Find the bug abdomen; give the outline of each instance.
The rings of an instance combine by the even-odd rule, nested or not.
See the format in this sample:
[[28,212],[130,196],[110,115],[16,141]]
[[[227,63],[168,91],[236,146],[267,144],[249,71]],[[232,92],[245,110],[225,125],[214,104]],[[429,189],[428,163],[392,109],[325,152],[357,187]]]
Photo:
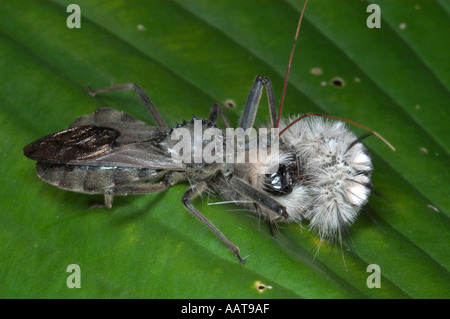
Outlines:
[[105,190],[124,185],[130,184],[137,182],[154,181],[160,177],[157,171],[149,168],[128,168],[89,166],[73,165],[57,164],[38,162],[36,168],[37,175],[44,181],[60,188],[76,192],[87,193],[104,193]]

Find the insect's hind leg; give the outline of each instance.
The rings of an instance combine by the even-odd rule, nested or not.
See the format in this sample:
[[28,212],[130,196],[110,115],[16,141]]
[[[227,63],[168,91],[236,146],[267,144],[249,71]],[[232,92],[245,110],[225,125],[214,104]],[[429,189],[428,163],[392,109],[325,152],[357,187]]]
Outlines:
[[135,93],[136,93],[147,108],[159,126],[163,128],[168,128],[167,124],[163,121],[161,117],[153,104],[145,92],[137,84],[133,83],[130,83],[122,85],[113,87],[102,88],[93,90],[89,87],[87,88],[90,95],[94,97],[96,94],[106,92],[116,91],[120,90],[133,89]]
[[255,79],[253,84],[249,92],[241,120],[239,126],[245,130],[253,126],[258,107],[262,92],[263,87],[267,88],[266,89],[267,95],[270,115],[272,127],[274,127],[277,120],[277,113],[275,100],[273,88],[270,79],[267,77],[258,75]]
[[239,253],[240,253],[239,248],[227,239],[216,227],[199,212],[191,205],[191,201],[197,196],[199,195],[207,189],[207,185],[204,181],[190,187],[185,193],[182,199],[182,202],[185,207],[212,230],[228,247],[236,256],[243,265],[245,263],[245,259],[242,258]]
[[154,193],[163,191],[171,185],[164,180],[157,184],[136,184],[124,185],[105,190],[104,195],[104,206],[108,209],[112,208],[112,204],[114,196],[116,195],[139,194],[143,194]]

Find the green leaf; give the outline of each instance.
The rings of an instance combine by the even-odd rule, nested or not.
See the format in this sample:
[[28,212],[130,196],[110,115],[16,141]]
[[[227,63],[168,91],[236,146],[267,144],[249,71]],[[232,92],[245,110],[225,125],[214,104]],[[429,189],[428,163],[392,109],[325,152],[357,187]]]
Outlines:
[[[85,86],[96,88],[132,82],[138,83],[148,94],[167,123],[208,116],[210,104],[232,99],[238,107],[225,110],[231,123],[237,123],[252,81],[257,74],[269,76],[279,100],[297,22],[304,1],[181,0],[173,1],[77,1],[81,8],[81,29],[69,29],[66,25],[68,1],[0,1],[0,66],[2,70],[0,132],[2,174],[0,212],[0,296],[6,298],[444,298],[450,298],[449,217],[449,102],[450,72],[448,57],[450,43],[449,6],[442,1],[375,1],[381,8],[381,29],[369,29],[366,25],[368,3],[359,1],[309,1],[301,29],[287,89],[284,115],[320,112],[352,120],[378,131],[396,147],[395,153],[376,137],[365,140],[374,162],[373,186],[389,200],[374,195],[350,231],[350,247],[344,247],[345,267],[339,248],[323,244],[317,253],[317,238],[307,230],[307,225],[280,225],[272,237],[267,226],[256,217],[231,205],[207,205],[221,199],[212,197],[195,200],[194,205],[249,257],[243,267],[217,237],[181,205],[181,198],[189,184],[179,184],[163,193],[115,198],[113,210],[88,209],[90,202],[102,202],[102,197],[67,192],[42,182],[35,175],[33,162],[23,156],[23,147],[39,137],[63,129],[76,118],[107,104],[153,124],[151,117],[133,92],[115,92],[92,98],[86,93]],[[67,287],[67,265],[78,264],[81,270],[81,289]],[[379,264],[381,272],[381,288],[367,288],[368,264]],[[267,101],[262,101],[257,117],[258,126],[268,122]],[[261,293],[255,288],[256,281],[272,287]],[[337,76],[346,84],[337,88],[330,81]],[[324,71],[319,76],[311,73],[314,67]]]

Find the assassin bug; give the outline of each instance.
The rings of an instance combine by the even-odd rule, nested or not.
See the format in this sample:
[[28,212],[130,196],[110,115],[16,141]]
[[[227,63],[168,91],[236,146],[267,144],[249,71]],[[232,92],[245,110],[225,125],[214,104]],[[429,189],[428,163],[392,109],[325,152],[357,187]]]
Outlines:
[[[194,134],[195,123],[199,123],[203,129],[215,128],[219,115],[228,124],[219,104],[212,104],[208,118],[199,120],[193,116],[191,121],[168,127],[144,91],[136,83],[89,91],[92,96],[104,92],[127,89],[133,89],[151,113],[158,126],[150,126],[128,114],[109,108],[103,108],[77,119],[65,130],[48,135],[35,141],[24,148],[24,156],[37,161],[37,174],[44,181],[66,190],[91,194],[104,194],[106,208],[111,208],[114,195],[153,193],[163,191],[180,182],[189,181],[191,185],[187,190],[181,200],[184,206],[211,229],[228,247],[243,264],[246,260],[240,256],[239,248],[229,240],[190,203],[193,199],[210,189],[227,200],[253,210],[271,224],[281,222],[298,222],[304,219],[310,220],[310,228],[318,231],[321,239],[341,239],[341,233],[353,222],[362,206],[366,203],[371,190],[370,178],[372,166],[368,152],[361,143],[362,139],[372,134],[380,135],[367,128],[371,133],[358,138],[344,126],[343,122],[361,125],[345,120],[321,114],[308,113],[293,121],[280,118],[289,72],[302,18],[307,0],[301,14],[288,67],[278,115],[271,82],[267,77],[257,76],[250,90],[238,128],[245,130],[252,128],[263,89],[267,91],[272,128],[279,129],[279,142],[276,146],[279,152],[274,152],[275,144],[273,140],[268,141],[268,160],[252,162],[178,162],[172,155],[175,145],[171,135],[180,128]],[[251,151],[249,144],[245,144],[244,152]],[[210,141],[201,140],[201,148]],[[234,153],[241,152],[235,147]]]

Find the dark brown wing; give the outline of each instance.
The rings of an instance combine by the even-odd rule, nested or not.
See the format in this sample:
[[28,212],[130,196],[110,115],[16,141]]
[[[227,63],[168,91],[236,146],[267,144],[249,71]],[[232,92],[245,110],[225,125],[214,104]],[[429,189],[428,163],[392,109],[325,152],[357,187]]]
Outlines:
[[24,155],[29,158],[35,160],[53,163],[67,163],[74,160],[83,160],[99,156],[111,152],[114,148],[117,140],[120,135],[119,131],[113,128],[93,126],[81,126],[54,133],[39,139],[24,148]]
[[80,117],[71,124],[67,130],[54,133],[39,139],[24,148],[25,156],[36,161],[72,165],[83,165],[113,167],[132,167],[175,170],[185,170],[186,166],[173,160],[168,151],[161,142],[168,134],[165,130],[159,127],[151,127],[128,114],[109,108],[102,108],[93,113]]

